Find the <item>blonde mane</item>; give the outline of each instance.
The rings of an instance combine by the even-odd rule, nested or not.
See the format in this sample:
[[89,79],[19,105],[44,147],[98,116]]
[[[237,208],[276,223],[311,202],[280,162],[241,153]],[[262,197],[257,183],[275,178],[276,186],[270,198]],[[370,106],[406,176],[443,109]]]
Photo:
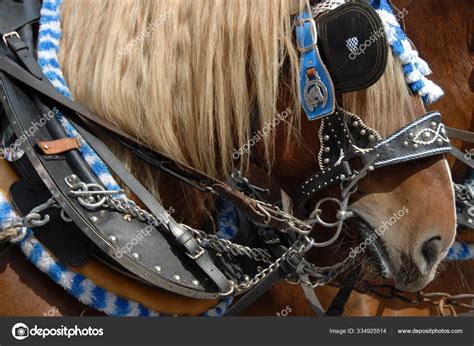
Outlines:
[[[288,124],[297,133],[301,114],[298,106],[298,55],[292,40],[291,14],[295,13],[294,9],[305,5],[303,0],[269,0],[119,0],[65,0],[62,5],[62,32],[60,62],[74,98],[100,116],[110,120],[129,133],[180,162],[185,163],[223,180],[235,169],[247,166],[249,155],[243,155],[238,161],[233,157],[234,149],[243,147],[253,137],[252,109],[258,110],[260,128],[272,122],[277,114],[289,107],[293,108],[293,115],[287,118]],[[409,109],[409,96],[399,64],[390,59],[386,73],[376,85],[364,91],[345,95],[342,101],[345,108],[362,116],[369,126],[373,126],[383,133],[384,129],[404,123]],[[155,196],[159,196],[160,174],[111,141],[106,141],[123,161],[128,168]],[[264,164],[270,171],[274,157],[275,135],[262,136],[265,160]],[[201,196],[182,186],[183,196],[188,196],[189,206],[202,205],[194,211],[206,210]],[[282,94],[286,103],[282,106]]]

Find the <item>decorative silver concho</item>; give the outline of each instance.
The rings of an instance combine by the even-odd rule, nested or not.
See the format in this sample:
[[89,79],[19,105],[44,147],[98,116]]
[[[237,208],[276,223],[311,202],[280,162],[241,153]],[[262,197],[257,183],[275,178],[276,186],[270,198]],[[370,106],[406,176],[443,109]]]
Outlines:
[[304,99],[306,104],[312,113],[322,102],[322,107],[324,108],[328,101],[328,91],[326,87],[317,73],[316,78],[312,80],[307,80],[307,82],[304,91]]

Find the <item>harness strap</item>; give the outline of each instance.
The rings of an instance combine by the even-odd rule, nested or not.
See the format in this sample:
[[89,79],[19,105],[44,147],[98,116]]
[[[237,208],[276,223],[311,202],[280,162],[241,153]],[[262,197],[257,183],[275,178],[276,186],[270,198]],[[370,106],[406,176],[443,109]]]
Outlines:
[[[324,309],[321,304],[313,288],[310,287],[304,284],[301,284],[304,293],[309,305],[317,317],[324,317],[325,313]],[[303,279],[308,282],[308,275],[302,275]]]
[[334,87],[328,71],[319,54],[317,43],[318,38],[316,25],[311,13],[304,12],[296,16],[296,39],[297,47],[301,54],[300,63],[300,101],[309,120],[313,120],[323,116],[328,115],[334,112],[335,102],[335,96]]
[[28,38],[26,41],[22,40],[18,31],[26,35],[26,31],[31,31],[31,24],[37,21],[40,17],[38,0],[30,0],[22,3],[9,2],[2,5],[2,12],[0,15],[0,34],[2,37],[3,42],[11,51],[15,56],[32,75],[39,79],[43,79],[43,74],[36,61],[34,56],[33,47],[27,44]]
[[319,163],[324,169],[311,176],[297,188],[293,197],[295,204],[303,215],[308,215],[306,204],[315,194],[329,186],[357,176],[358,172],[351,168],[350,162],[354,159],[358,159],[371,170],[386,166],[393,165],[432,156],[450,153],[452,149],[444,126],[441,121],[441,115],[437,112],[430,112],[405,126],[384,139],[376,140],[375,132],[371,133],[371,129],[364,125],[358,117],[338,107],[332,120],[323,120],[320,135],[322,144],[319,158],[324,157],[324,161]]
[[342,316],[344,312],[345,305],[346,305],[354,288],[352,285],[346,285],[342,287],[341,287],[330,306],[325,315],[326,316],[331,317]]
[[5,56],[0,54],[0,71],[4,72],[9,76],[29,86],[34,90],[65,107],[74,112],[67,112],[67,116],[69,120],[73,119],[80,121],[79,116],[83,117],[101,128],[114,138],[120,137],[120,143],[125,144],[127,148],[133,149],[136,154],[150,164],[178,178],[194,187],[201,186],[201,191],[214,192],[232,201],[238,207],[246,211],[256,222],[268,224],[277,229],[287,229],[292,227],[290,220],[269,217],[266,213],[262,213],[255,201],[239,191],[232,188],[223,182],[185,164],[178,164],[166,155],[154,149],[149,148],[138,139],[128,134],[107,120],[98,117],[81,105],[65,97],[56,91],[49,83],[36,78]]
[[[449,138],[459,140],[466,143],[474,143],[474,132],[467,131],[454,128],[446,127],[446,133]],[[452,145],[452,150],[451,154],[456,158],[471,168],[474,168],[474,163],[471,156],[468,157],[457,148]]]
[[257,284],[254,288],[245,294],[226,311],[225,316],[235,316],[240,315],[242,311],[248,307],[278,282],[284,278],[286,278],[289,274],[294,273],[296,269],[300,264],[303,260],[300,256],[296,255],[288,257],[285,261],[281,263],[280,269],[274,271]]
[[230,283],[222,272],[215,266],[208,253],[198,243],[189,230],[179,225],[170,217],[168,213],[153,197],[138,181],[135,177],[127,172],[121,163],[115,156],[101,141],[82,126],[72,120],[71,122],[78,132],[86,141],[100,156],[104,162],[108,165],[124,184],[128,186],[134,193],[154,215],[164,222],[162,223],[167,225],[178,243],[195,262],[209,277],[219,289],[220,292],[228,292],[231,290]]

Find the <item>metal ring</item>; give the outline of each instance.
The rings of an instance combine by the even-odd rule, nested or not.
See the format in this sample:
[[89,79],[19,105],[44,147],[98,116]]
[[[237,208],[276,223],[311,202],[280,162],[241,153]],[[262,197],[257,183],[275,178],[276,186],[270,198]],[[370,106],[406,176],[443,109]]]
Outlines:
[[224,297],[231,295],[234,291],[236,286],[235,283],[231,280],[229,280],[230,285],[230,289],[226,292],[223,293],[219,293],[219,296]]
[[322,220],[320,216],[322,213],[320,206],[324,203],[328,202],[332,202],[336,203],[339,207],[339,211],[341,211],[342,207],[342,205],[341,201],[335,198],[331,197],[327,197],[322,199],[316,204],[314,211],[313,211],[310,216],[311,218],[316,220],[317,222],[318,223],[327,228],[330,228],[335,227],[339,224],[340,220],[330,223],[331,222],[326,222]]
[[469,207],[467,211],[469,215],[469,216],[474,217],[474,206],[470,206],[472,207]]
[[311,245],[314,247],[318,248],[322,247],[326,247],[330,245],[336,241],[342,231],[343,221],[340,221],[339,220],[337,229],[335,233],[329,240],[322,242],[315,242]]
[[62,209],[60,213],[60,215],[63,220],[64,221],[69,223],[73,221],[66,213],[64,209]]
[[26,236],[28,230],[27,227],[21,227],[20,231],[19,231],[17,236],[13,238],[9,239],[10,243],[17,243],[23,240]]
[[[90,209],[96,209],[100,207],[106,202],[107,198],[107,196],[103,196],[96,202],[95,203],[86,201],[83,197],[78,196],[77,199],[80,204],[85,208]],[[105,191],[105,190],[101,185],[95,184],[86,184],[81,182],[74,187],[82,188],[84,192],[92,192],[96,191],[98,192]],[[94,188],[97,190],[90,190]]]

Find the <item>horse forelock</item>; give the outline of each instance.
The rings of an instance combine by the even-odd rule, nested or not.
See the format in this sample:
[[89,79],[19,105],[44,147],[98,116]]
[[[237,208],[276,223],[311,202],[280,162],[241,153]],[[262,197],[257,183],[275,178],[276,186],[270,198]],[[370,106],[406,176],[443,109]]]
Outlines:
[[[289,62],[289,88],[293,88],[290,103],[297,104],[296,76],[297,66],[297,54],[292,44],[291,16],[294,0],[273,2],[249,0],[241,1],[175,1],[171,0],[135,1],[80,1],[65,0],[62,6],[61,64],[74,97],[99,115],[115,122],[126,131],[176,159],[217,177],[225,176],[249,157],[248,152],[235,160],[234,150],[242,147],[252,139],[251,110],[257,107],[261,125],[269,124],[281,111],[277,107],[282,81],[283,62]],[[265,144],[266,158],[270,162],[274,137],[270,135],[260,139]]]

